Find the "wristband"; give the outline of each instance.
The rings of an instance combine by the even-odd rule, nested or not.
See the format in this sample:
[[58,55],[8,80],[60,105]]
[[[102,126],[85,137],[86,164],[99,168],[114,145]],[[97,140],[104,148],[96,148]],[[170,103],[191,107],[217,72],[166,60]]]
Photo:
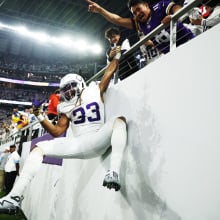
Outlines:
[[37,118],[39,121],[40,122],[41,122],[45,119],[43,115],[41,114],[40,113],[37,117]]
[[114,58],[118,60],[120,59],[121,55],[121,53],[117,53]]

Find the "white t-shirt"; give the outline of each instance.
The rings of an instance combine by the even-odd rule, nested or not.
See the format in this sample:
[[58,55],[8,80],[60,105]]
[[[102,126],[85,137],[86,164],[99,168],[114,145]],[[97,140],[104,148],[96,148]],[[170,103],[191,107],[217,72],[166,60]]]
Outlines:
[[20,157],[18,153],[17,152],[17,151],[12,152],[14,153],[9,154],[8,159],[7,157],[7,161],[5,165],[5,172],[9,172],[16,171],[16,164],[20,162]]

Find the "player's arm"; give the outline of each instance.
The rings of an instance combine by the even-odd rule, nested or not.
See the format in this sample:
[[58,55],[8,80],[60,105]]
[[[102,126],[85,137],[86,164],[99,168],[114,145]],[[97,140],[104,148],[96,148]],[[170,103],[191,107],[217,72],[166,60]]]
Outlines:
[[130,29],[133,29],[132,21],[131,18],[123,18],[120,16],[116,14],[110,12],[102,7],[96,3],[90,0],[86,0],[88,3],[89,4],[88,9],[89,12],[97,13],[103,16],[105,19],[114,24],[120,26]]
[[41,124],[52,136],[57,137],[58,137],[66,131],[69,125],[69,120],[66,115],[62,114],[61,114],[59,119],[56,125],[53,125],[52,123],[45,119],[46,120],[41,121]]
[[53,137],[58,137],[66,131],[69,125],[69,120],[66,115],[62,114],[60,116],[58,121],[56,125],[53,125],[51,122],[44,118],[44,116],[40,113],[39,108],[33,108],[33,111],[35,115],[41,124],[43,128],[49,132]]
[[104,102],[104,100],[103,95],[107,88],[114,73],[117,70],[119,61],[118,59],[113,59],[109,64],[106,69],[104,74],[99,84],[100,92],[101,97]]

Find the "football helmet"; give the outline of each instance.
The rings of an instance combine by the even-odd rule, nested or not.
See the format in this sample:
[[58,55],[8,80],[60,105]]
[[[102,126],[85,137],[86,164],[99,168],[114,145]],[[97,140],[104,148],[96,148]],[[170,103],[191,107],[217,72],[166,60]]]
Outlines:
[[63,77],[60,82],[60,94],[63,100],[64,99],[66,101],[73,101],[78,99],[79,98],[82,91],[86,86],[86,84],[84,80],[80,75],[72,73],[70,73]]

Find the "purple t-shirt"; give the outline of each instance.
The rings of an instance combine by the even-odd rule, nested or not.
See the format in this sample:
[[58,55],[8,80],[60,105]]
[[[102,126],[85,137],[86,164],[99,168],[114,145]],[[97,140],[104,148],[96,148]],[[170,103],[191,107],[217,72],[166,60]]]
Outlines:
[[[154,29],[161,24],[162,19],[167,15],[166,10],[167,12],[168,5],[172,2],[169,0],[164,0],[160,1],[156,4],[150,6],[151,10],[151,15],[150,19],[146,22],[138,22],[140,28],[142,32],[146,35],[152,31]],[[165,53],[169,52],[170,36],[170,27],[168,27],[164,30],[163,30],[152,39],[154,43],[154,45],[158,48],[160,52]],[[177,30],[176,45],[178,46],[193,38],[194,36],[190,29],[186,28],[181,22],[177,22]],[[133,19],[133,28],[136,29],[135,23]]]

